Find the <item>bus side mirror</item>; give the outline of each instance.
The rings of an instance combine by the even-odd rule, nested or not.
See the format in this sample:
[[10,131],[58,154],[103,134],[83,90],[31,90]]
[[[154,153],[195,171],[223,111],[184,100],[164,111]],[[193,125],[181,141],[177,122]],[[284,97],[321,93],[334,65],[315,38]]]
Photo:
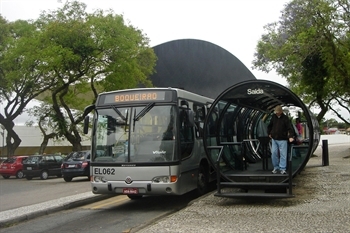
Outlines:
[[93,104],[91,105],[90,105],[86,107],[85,108],[83,114],[83,116],[87,116],[91,111],[95,109],[95,105]]
[[89,123],[89,116],[87,116],[84,118],[84,122],[83,133],[86,134],[88,133]]

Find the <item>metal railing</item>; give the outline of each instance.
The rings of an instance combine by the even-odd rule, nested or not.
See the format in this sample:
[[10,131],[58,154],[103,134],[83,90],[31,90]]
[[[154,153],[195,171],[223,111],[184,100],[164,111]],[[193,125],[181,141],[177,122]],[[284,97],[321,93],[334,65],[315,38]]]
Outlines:
[[217,168],[217,191],[220,195],[221,192],[220,179],[221,179],[220,166],[220,162],[222,154],[222,153],[224,146],[209,146],[206,148],[211,149],[218,149],[219,151],[216,162]]

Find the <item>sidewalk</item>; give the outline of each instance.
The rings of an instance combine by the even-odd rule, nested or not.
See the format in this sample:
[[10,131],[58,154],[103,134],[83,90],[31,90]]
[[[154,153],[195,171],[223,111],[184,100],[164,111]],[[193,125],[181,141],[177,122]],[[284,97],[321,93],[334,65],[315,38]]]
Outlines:
[[335,144],[329,145],[329,166],[322,166],[322,152],[321,143],[308,163],[304,171],[292,180],[297,184],[293,191],[295,198],[272,200],[255,200],[223,198],[213,196],[216,191],[194,201],[187,207],[158,221],[156,221],[141,229],[135,229],[131,232],[146,233],[156,233],[160,232],[181,233],[193,232],[200,233],[213,232],[217,233],[238,232],[283,232],[287,233],[318,232],[330,232],[345,233],[349,232],[350,225],[350,145],[346,138],[345,142],[339,141]]

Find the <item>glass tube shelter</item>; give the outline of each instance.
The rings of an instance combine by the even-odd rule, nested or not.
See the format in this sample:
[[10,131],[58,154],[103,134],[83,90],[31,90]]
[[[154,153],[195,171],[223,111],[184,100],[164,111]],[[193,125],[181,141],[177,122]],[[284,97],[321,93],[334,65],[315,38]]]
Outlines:
[[[318,145],[320,140],[318,122],[299,97],[286,87],[274,82],[263,80],[250,80],[238,83],[228,88],[219,95],[215,100],[208,111],[204,125],[204,144],[207,156],[212,165],[221,173],[221,177],[226,180],[237,181],[242,181],[244,176],[230,177],[225,174],[262,174],[270,174],[273,168],[271,163],[270,140],[267,134],[267,127],[274,112],[274,108],[278,105],[282,106],[285,114],[290,118],[292,125],[295,125],[295,119],[300,117],[302,124],[301,142],[297,145],[291,143],[288,147],[288,158],[291,158],[292,164],[292,168],[287,167],[287,170],[292,169],[293,176],[299,173],[305,166]],[[263,181],[272,182],[282,182],[286,180],[286,177],[276,177],[270,176]],[[217,161],[220,146],[222,150],[221,160]],[[218,170],[218,162],[220,165]]]

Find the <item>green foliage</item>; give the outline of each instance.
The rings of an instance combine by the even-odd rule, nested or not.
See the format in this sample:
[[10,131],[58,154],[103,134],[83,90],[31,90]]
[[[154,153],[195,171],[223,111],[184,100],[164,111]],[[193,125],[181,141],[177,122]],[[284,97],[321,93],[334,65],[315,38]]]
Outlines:
[[[86,4],[76,1],[67,1],[62,8],[53,11],[43,12],[36,21],[17,21],[10,24],[0,17],[0,32],[4,32],[0,37],[0,41],[6,41],[5,46],[0,47],[0,89],[1,93],[0,100],[5,99],[18,108],[17,113],[10,115],[14,112],[10,110],[7,114],[11,121],[21,113],[28,102],[34,98],[39,98],[52,105],[50,120],[54,122],[57,135],[63,135],[72,143],[74,150],[80,150],[80,140],[79,125],[83,118],[81,111],[87,105],[94,103],[99,92],[135,87],[141,84],[147,86],[152,86],[149,76],[154,72],[156,57],[153,51],[149,46],[149,39],[138,29],[125,23],[122,15],[117,15],[112,11],[97,10],[92,13],[86,13]],[[11,95],[16,92],[15,98]]]
[[117,15],[110,11],[106,12],[98,10],[90,14],[85,12],[86,4],[75,2],[67,2],[63,8],[41,15],[37,22],[43,34],[43,41],[49,48],[59,48],[57,55],[53,56],[52,61],[47,61],[54,71],[59,84],[52,88],[45,100],[52,103],[56,115],[51,119],[58,124],[58,132],[66,137],[74,145],[79,147],[74,150],[80,150],[79,145],[81,140],[78,126],[83,119],[81,111],[85,106],[94,102],[99,92],[135,87],[140,84],[151,85],[148,76],[153,73],[156,59],[153,50],[148,46],[149,39],[143,35],[141,31],[125,23],[122,15]]
[[350,127],[350,124],[347,124],[343,122],[338,122],[336,119],[332,118],[330,119],[326,119],[328,120],[322,119],[322,120],[320,125],[322,130],[323,127],[331,128],[346,129]]
[[[264,29],[268,32],[263,35],[257,45],[257,50],[253,64],[254,68],[267,72],[273,69],[286,78],[292,90],[311,106],[316,106],[321,108],[318,118],[319,122],[329,109],[333,111],[331,105],[345,99],[345,103],[342,107],[349,112],[350,106],[350,52],[350,32],[350,5],[348,1],[340,0],[293,0],[285,6],[279,21],[268,25]],[[343,118],[345,122],[350,120]]]
[[[47,71],[47,65],[39,60],[46,57],[45,48],[42,44],[39,39],[41,32],[36,30],[35,26],[29,22],[19,20],[5,25],[8,30],[7,36],[3,37],[4,44],[1,48],[0,55],[1,78],[0,87],[0,100],[7,100],[7,105],[5,108],[5,114],[7,117],[7,121],[11,121],[21,114],[27,103],[50,88],[55,84],[55,79],[51,77],[51,73]],[[10,124],[4,122],[5,127]]]

